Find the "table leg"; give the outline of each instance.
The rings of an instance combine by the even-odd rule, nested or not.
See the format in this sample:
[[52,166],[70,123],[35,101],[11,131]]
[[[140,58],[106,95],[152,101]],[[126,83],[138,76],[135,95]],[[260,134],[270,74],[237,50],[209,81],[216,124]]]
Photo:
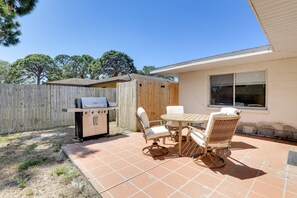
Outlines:
[[182,123],[183,122],[179,121],[179,156],[182,156]]

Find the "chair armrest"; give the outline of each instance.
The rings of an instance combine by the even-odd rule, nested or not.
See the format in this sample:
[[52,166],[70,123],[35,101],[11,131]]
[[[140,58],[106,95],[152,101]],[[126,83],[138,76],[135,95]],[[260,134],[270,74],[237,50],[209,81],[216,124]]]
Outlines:
[[161,124],[159,125],[164,125],[164,120],[151,120],[153,121],[149,121],[149,123],[154,123],[159,122]]
[[204,138],[205,136],[205,135],[203,131],[202,130],[192,126],[188,126],[189,129],[187,135],[187,143],[189,141],[189,137],[192,131],[195,130],[193,131],[198,132],[203,135]]

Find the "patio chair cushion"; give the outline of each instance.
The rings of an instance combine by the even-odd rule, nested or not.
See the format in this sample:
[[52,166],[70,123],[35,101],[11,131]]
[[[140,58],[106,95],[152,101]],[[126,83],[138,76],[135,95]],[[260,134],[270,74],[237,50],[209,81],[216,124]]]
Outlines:
[[223,107],[222,109],[221,107],[220,113],[223,113],[230,116],[236,116],[240,115],[241,111],[235,108],[231,107]]
[[169,136],[170,136],[170,132],[168,130],[165,126],[152,126],[151,128],[145,129],[146,136],[147,140],[149,140],[162,137]]
[[144,124],[143,128],[149,128],[150,126],[149,120],[147,115],[145,111],[142,107],[140,107],[137,109],[137,113],[142,122],[143,126]]
[[[167,106],[166,109],[166,113],[169,114],[180,113],[184,113],[184,107],[182,106]],[[168,121],[167,124],[168,126],[173,127],[179,127],[179,123],[175,121]],[[186,127],[188,126],[187,123],[182,123],[182,127]]]
[[184,113],[184,107],[182,106],[167,106],[166,109],[167,114],[180,113]]

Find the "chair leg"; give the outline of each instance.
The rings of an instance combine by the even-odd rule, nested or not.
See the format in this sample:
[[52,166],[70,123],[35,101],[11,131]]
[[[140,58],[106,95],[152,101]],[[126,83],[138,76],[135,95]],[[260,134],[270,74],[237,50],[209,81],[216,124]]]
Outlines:
[[[208,154],[212,162],[213,166],[210,168],[219,168],[224,166],[225,164],[225,160],[221,157],[215,153],[213,152],[212,152],[208,153]],[[215,157],[215,161],[214,159]]]
[[142,150],[143,154],[148,156],[157,157],[163,156],[168,154],[168,149],[166,147],[162,146],[160,146],[157,142],[153,142],[153,144],[149,146],[143,148]]
[[[204,147],[203,152],[202,152],[194,155],[193,158],[194,163],[195,163],[201,166],[211,168],[219,168],[224,166],[225,164],[225,160],[221,157],[219,156],[212,150],[205,148]],[[209,163],[209,160],[207,161],[206,157],[209,157],[210,161]]]

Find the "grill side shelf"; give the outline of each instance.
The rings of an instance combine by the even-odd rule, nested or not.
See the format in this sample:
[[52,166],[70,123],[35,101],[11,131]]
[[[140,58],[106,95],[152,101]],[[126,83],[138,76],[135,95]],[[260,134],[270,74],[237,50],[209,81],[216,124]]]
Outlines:
[[64,108],[63,107],[62,112],[83,112],[93,110],[116,110],[119,108],[117,107],[106,107],[102,108],[84,108],[86,109],[78,108]]

